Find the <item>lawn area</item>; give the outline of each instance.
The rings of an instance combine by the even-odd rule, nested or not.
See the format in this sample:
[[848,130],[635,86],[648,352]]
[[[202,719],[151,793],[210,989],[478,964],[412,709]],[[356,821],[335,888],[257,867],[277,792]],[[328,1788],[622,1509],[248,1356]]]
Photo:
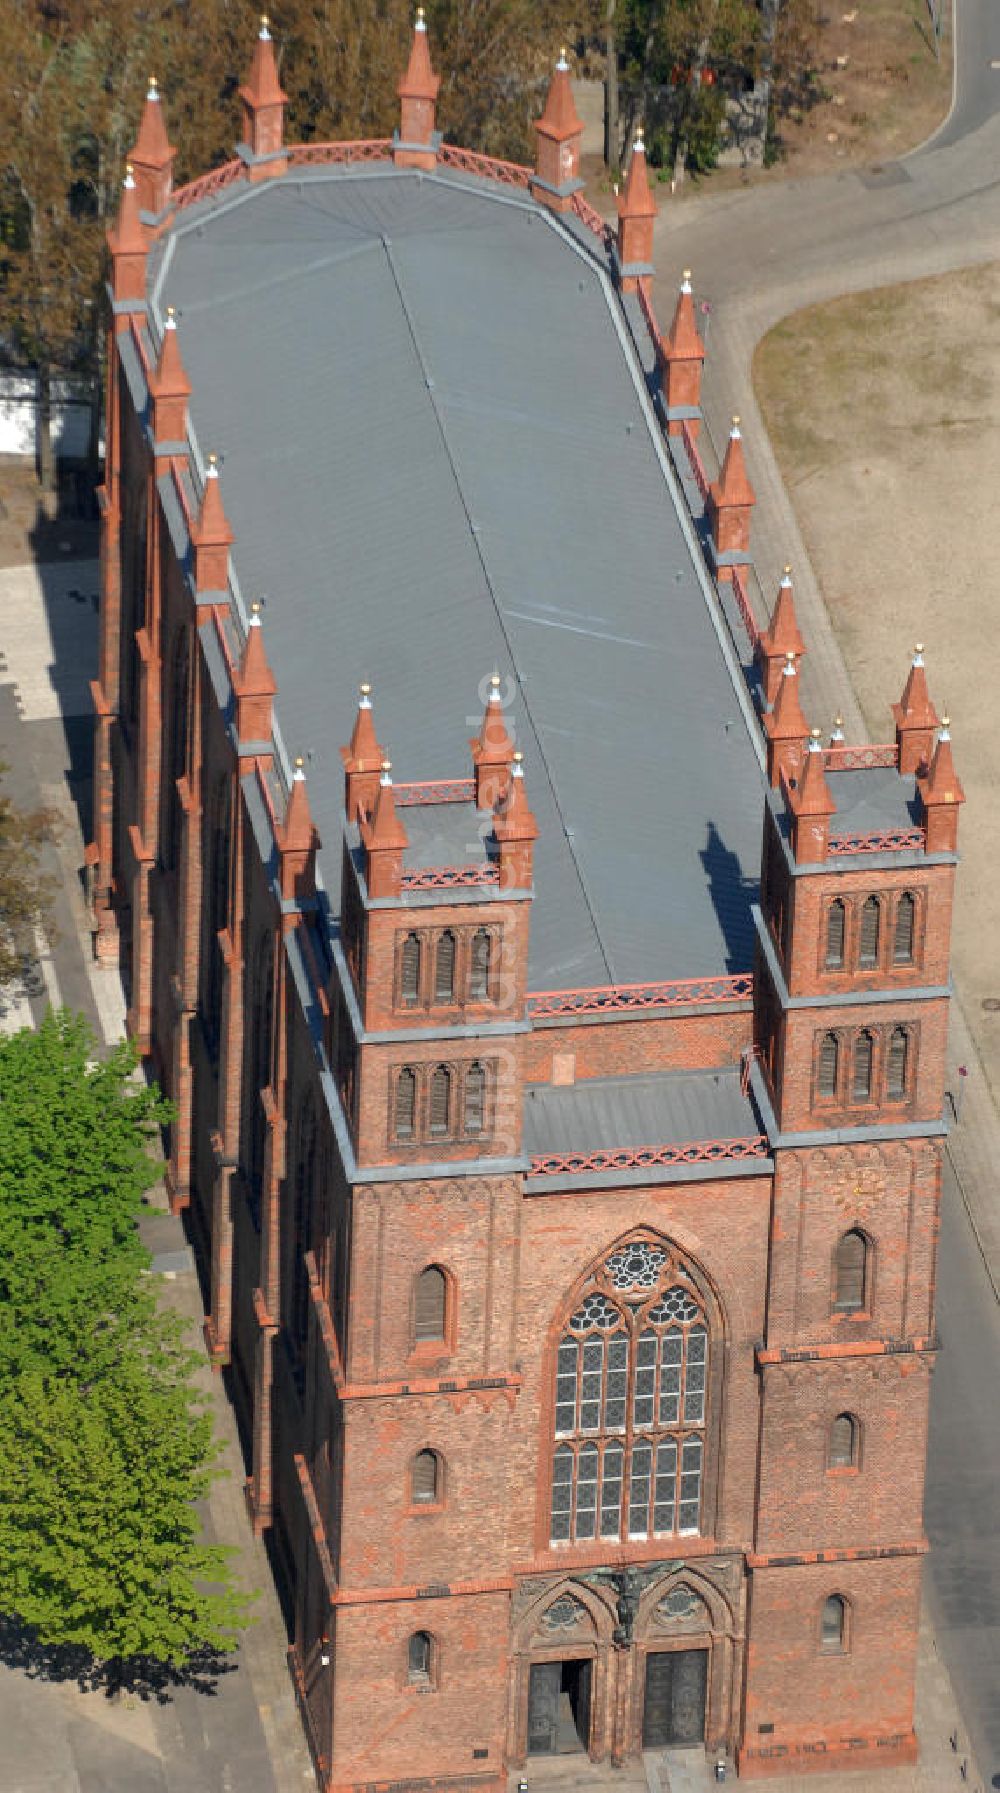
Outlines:
[[789,493],[873,740],[890,738],[889,703],[898,699],[913,643],[925,642],[929,685],[939,710],[952,714],[955,758],[968,797],[959,832],[964,865],[959,873],[953,956],[954,971],[995,1093],[1000,1092],[1000,1014],[986,1004],[1000,997],[1000,964],[991,945],[998,929],[995,867],[1000,861],[1000,785],[997,778],[996,671],[1000,586],[994,566],[996,494],[1000,489],[1000,265],[845,298],[784,319],[760,344],[754,362],[755,387]]

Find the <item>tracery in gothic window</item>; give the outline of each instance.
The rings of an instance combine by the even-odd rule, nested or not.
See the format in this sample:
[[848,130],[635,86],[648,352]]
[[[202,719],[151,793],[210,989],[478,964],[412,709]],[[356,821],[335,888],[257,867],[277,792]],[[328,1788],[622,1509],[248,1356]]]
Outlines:
[[569,1321],[557,1350],[551,1532],[553,1542],[664,1536],[700,1530],[709,1360],[708,1326],[703,1304],[685,1265],[662,1245],[639,1239],[615,1250],[603,1263]]

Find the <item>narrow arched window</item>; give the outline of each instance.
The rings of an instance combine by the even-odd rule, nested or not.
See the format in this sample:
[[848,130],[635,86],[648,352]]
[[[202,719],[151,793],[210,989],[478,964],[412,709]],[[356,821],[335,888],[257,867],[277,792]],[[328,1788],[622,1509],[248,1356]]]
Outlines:
[[409,1139],[413,1137],[415,1126],[416,1092],[416,1073],[412,1067],[404,1067],[398,1072],[395,1089],[394,1114],[394,1131],[397,1139]]
[[252,960],[250,1027],[247,1054],[250,1087],[247,1092],[247,1157],[248,1187],[251,1209],[256,1221],[258,1215],[267,1135],[267,1124],[262,1092],[271,1084],[272,1034],[274,998],[274,936],[266,930],[259,938]]
[[431,1677],[432,1645],[430,1634],[424,1631],[417,1631],[410,1636],[408,1647],[408,1674],[411,1682],[420,1683],[429,1682]]
[[416,1283],[414,1325],[414,1334],[416,1342],[444,1340],[445,1334],[447,1281],[444,1273],[438,1266],[429,1266],[420,1273]]
[[486,1072],[482,1063],[474,1062],[467,1070],[465,1079],[464,1102],[464,1132],[469,1135],[478,1135],[484,1131],[485,1122]]
[[190,700],[189,644],[187,629],[182,627],[179,631],[168,663],[170,683],[164,694],[167,723],[168,745],[165,757],[163,862],[166,869],[175,869],[179,862],[183,810],[177,784],[187,772]]
[[445,930],[438,939],[435,955],[435,1002],[448,1005],[454,1001],[455,989],[455,974],[456,942],[455,935],[449,930]]
[[491,938],[487,929],[478,929],[473,938],[471,948],[469,996],[472,1001],[485,1001],[489,999],[490,989],[491,955]]
[[411,1489],[413,1504],[433,1504],[438,1502],[440,1495],[440,1469],[438,1455],[432,1450],[426,1449],[419,1452],[413,1460],[411,1475]]
[[865,1235],[855,1228],[843,1235],[838,1244],[836,1255],[834,1308],[842,1312],[857,1312],[866,1308],[868,1295],[868,1270],[869,1248]]
[[429,1131],[433,1137],[446,1137],[450,1130],[452,1073],[447,1066],[438,1065],[432,1075],[430,1088]]
[[862,909],[859,948],[859,965],[863,968],[874,968],[878,962],[880,926],[880,905],[877,898],[869,897],[865,902]]
[[421,945],[419,937],[413,933],[409,933],[404,940],[401,953],[400,966],[400,1000],[402,1005],[413,1006],[418,1002],[420,993]]
[[845,908],[841,899],[835,899],[830,904],[827,915],[827,929],[825,965],[827,969],[839,969],[843,967],[844,961],[845,926]]
[[839,1056],[839,1038],[835,1033],[831,1032],[823,1036],[820,1046],[818,1073],[818,1096],[824,1100],[831,1100],[836,1096],[838,1084]]
[[873,1035],[866,1030],[858,1035],[855,1041],[853,1059],[852,1095],[854,1102],[870,1100],[872,1092],[874,1045]]
[[893,1032],[890,1038],[887,1062],[886,1094],[889,1098],[898,1099],[905,1096],[907,1088],[909,1045],[909,1038],[907,1029],[898,1026]]
[[843,1653],[846,1642],[846,1603],[841,1596],[835,1594],[828,1597],[824,1602],[821,1617],[820,1642],[821,1650],[826,1653]]
[[208,899],[203,910],[205,933],[203,941],[203,985],[204,1015],[208,1037],[213,1046],[217,1041],[221,1022],[224,965],[219,935],[228,926],[231,865],[231,820],[233,779],[225,771],[217,780],[212,802],[205,816],[205,850],[208,869],[206,880]]
[[909,964],[913,959],[915,912],[915,899],[910,893],[903,893],[898,902],[896,910],[893,950],[893,964]]
[[830,1429],[828,1456],[828,1467],[833,1468],[847,1468],[855,1466],[857,1455],[857,1423],[851,1414],[843,1413],[836,1417]]
[[309,1289],[304,1257],[314,1247],[315,1195],[317,1163],[317,1130],[315,1106],[311,1091],[305,1097],[299,1113],[294,1149],[293,1271],[290,1310],[290,1329],[293,1348],[300,1354],[308,1332]]

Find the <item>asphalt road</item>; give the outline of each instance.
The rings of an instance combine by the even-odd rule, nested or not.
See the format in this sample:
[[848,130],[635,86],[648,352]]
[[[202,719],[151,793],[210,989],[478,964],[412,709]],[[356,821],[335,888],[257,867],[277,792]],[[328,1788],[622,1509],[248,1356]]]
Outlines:
[[1000,1472],[1000,1428],[997,1423],[997,1390],[1000,1379],[1000,1311],[970,1228],[954,1175],[946,1166],[939,1257],[938,1323],[943,1345],[933,1377],[924,1523],[931,1543],[928,1597],[939,1648],[950,1672],[959,1703],[986,1786],[1000,1788]]

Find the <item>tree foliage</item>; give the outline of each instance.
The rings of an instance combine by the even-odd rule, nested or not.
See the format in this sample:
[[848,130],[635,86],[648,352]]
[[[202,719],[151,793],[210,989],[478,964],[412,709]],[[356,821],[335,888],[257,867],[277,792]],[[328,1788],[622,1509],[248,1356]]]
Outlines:
[[[41,853],[55,828],[55,817],[45,809],[23,811],[0,787],[0,990],[17,982],[23,977],[26,963],[35,955],[37,936],[49,937],[52,931],[51,906],[55,881],[41,870]],[[0,762],[0,779],[6,769]]]
[[[8,0],[4,26],[5,72],[0,94],[0,345],[40,371],[45,394],[50,371],[78,369],[98,382],[103,332],[104,232],[116,210],[128,147],[134,142],[149,74],[161,81],[171,141],[177,145],[176,178],[182,182],[230,157],[238,134],[238,88],[247,73],[259,17],[257,0],[85,0]],[[565,8],[551,0],[430,0],[428,21],[435,64],[442,77],[438,122],[455,141],[503,155],[525,156],[531,149],[530,120],[561,35],[588,31],[601,9],[601,0],[574,0]],[[399,119],[396,86],[408,55],[413,23],[411,0],[285,0],[272,27],[288,106],[289,140],[390,136]]]
[[135,1078],[135,1052],[123,1044],[102,1060],[83,1020],[51,1013],[39,1029],[0,1041],[0,1379],[6,1396],[0,1410],[0,1611],[17,1615],[46,1644],[82,1646],[107,1664],[140,1658],[178,1665],[203,1648],[231,1648],[246,1605],[229,1584],[228,1551],[203,1543],[193,1502],[204,1497],[214,1472],[211,1427],[190,1381],[193,1357],[183,1346],[176,1317],[158,1311],[145,1271],[149,1261],[135,1230],[144,1194],[158,1174],[150,1143],[169,1111],[158,1093]]
[[718,149],[726,89],[737,88],[756,71],[762,14],[754,0],[619,0],[616,20],[619,50],[624,62],[622,87],[629,114],[644,121],[651,162],[671,165],[680,148],[693,168],[711,167]]

